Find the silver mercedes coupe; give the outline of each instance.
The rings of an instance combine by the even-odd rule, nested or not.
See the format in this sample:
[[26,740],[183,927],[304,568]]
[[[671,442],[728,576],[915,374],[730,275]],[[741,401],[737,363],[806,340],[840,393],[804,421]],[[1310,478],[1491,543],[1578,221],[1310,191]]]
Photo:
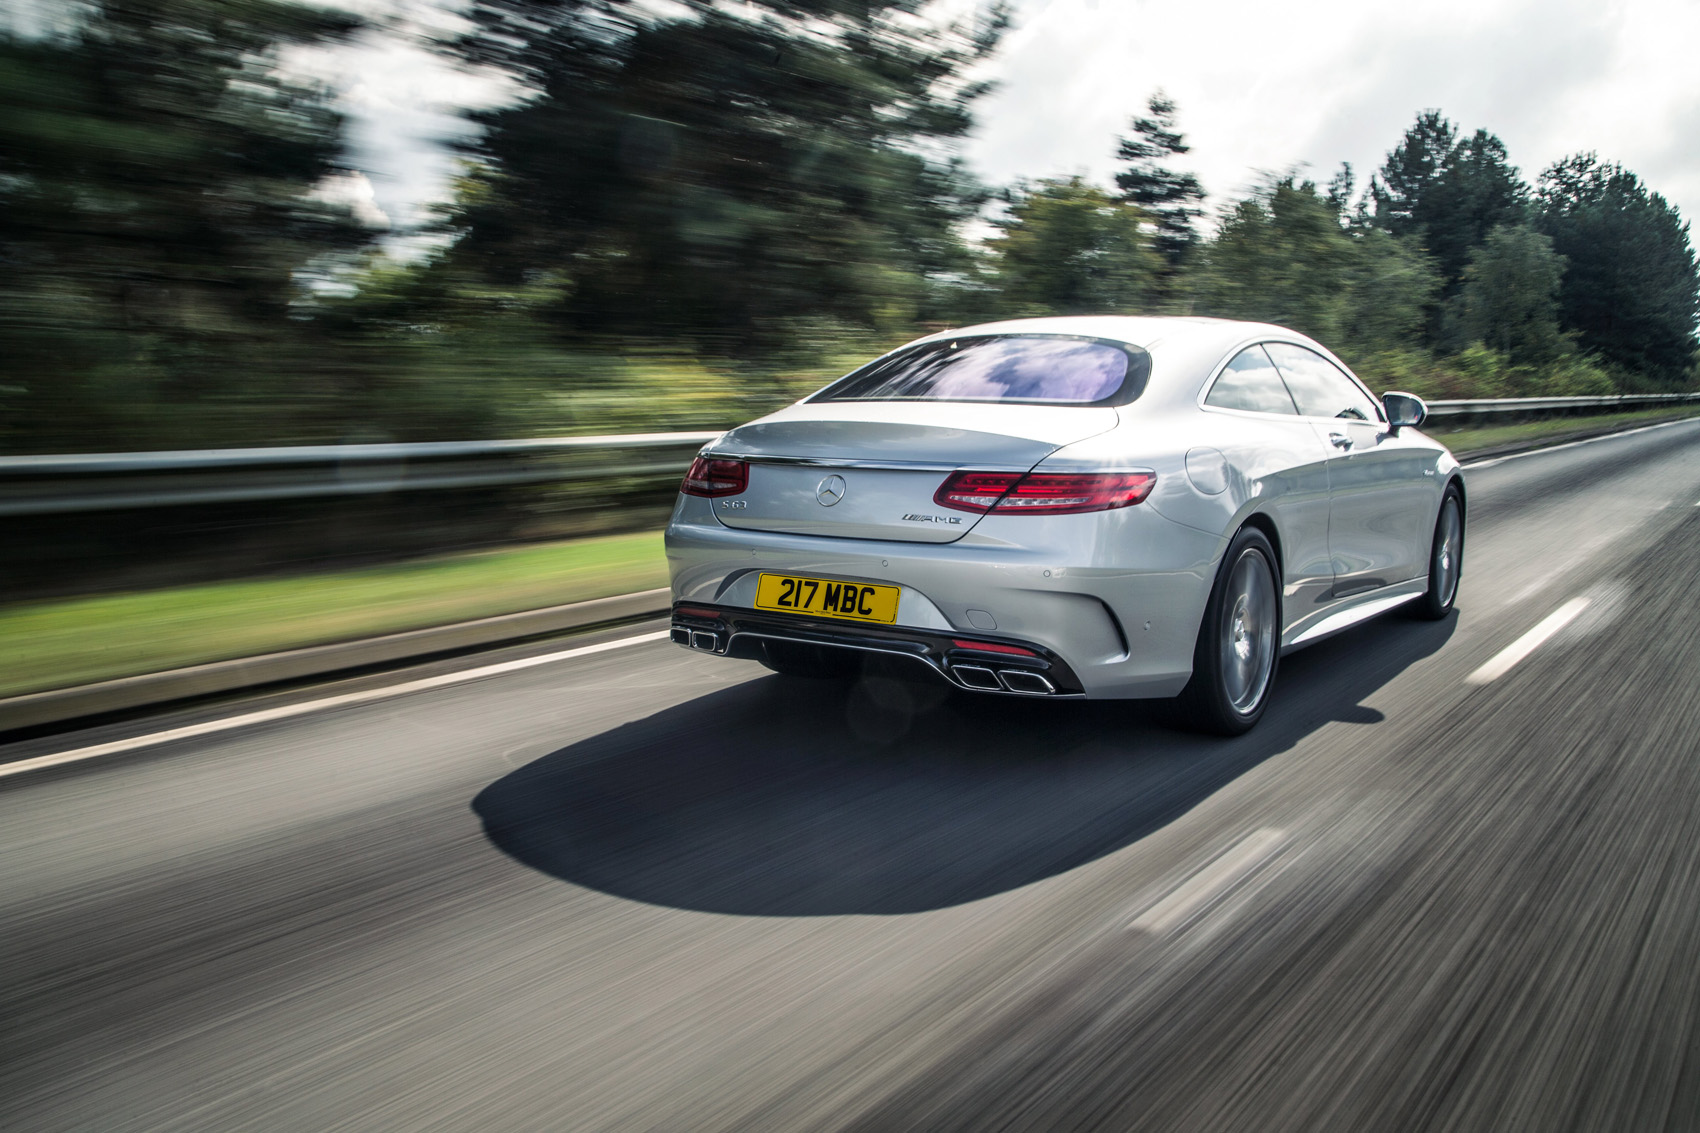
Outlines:
[[1037,697],[1173,698],[1186,719],[1203,730],[1235,735],[1253,727],[1266,706],[1280,656],[1398,606],[1435,620],[1451,611],[1461,574],[1466,495],[1458,461],[1418,429],[1428,412],[1418,397],[1394,392],[1378,399],[1324,346],[1280,326],[1210,319],[1099,316],[1011,320],[928,336],[873,361],[794,405],[728,432],[703,448],[686,476],[665,538],[672,585],[672,640],[695,651],[757,660],[784,675],[849,678],[871,657],[976,692]]

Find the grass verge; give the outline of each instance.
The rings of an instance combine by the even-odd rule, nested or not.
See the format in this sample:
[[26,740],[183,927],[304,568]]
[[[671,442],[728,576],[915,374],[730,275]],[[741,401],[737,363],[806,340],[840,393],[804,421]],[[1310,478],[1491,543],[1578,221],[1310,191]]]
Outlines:
[[398,565],[31,603],[0,609],[0,697],[311,645],[348,640],[665,586],[666,570],[660,532],[647,532],[439,557]]
[[1457,455],[1462,456],[1510,445],[1591,433],[1700,415],[1700,406],[1690,406],[1680,409],[1656,409],[1595,416],[1559,418],[1506,425],[1474,426],[1450,429],[1424,427],[1424,432],[1445,444]]

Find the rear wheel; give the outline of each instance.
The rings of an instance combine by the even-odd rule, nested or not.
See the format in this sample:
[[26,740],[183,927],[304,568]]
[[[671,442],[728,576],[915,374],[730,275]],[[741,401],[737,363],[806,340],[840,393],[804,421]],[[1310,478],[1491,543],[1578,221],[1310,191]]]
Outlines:
[[1193,677],[1175,702],[1184,723],[1198,730],[1228,736],[1246,733],[1263,714],[1278,663],[1280,628],[1280,610],[1275,553],[1267,538],[1254,528],[1244,528],[1235,536],[1218,572],[1196,644]]
[[767,641],[763,644],[762,663],[768,668],[783,675],[813,679],[846,680],[860,674],[861,657],[853,650],[817,646],[799,642]]
[[1440,620],[1453,609],[1461,576],[1464,535],[1464,513],[1461,495],[1456,487],[1449,486],[1443,499],[1432,540],[1427,590],[1417,601],[1410,604],[1411,612],[1417,617],[1428,620]]

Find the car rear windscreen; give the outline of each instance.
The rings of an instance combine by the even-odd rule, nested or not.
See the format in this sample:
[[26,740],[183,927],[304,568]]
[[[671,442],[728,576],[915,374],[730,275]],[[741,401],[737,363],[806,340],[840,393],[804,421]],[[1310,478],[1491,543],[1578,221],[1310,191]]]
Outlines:
[[1085,405],[1124,404],[1139,396],[1149,373],[1149,355],[1139,348],[1100,339],[1059,335],[996,335],[932,341],[896,352],[857,370],[814,396],[810,401],[893,400],[1003,402]]

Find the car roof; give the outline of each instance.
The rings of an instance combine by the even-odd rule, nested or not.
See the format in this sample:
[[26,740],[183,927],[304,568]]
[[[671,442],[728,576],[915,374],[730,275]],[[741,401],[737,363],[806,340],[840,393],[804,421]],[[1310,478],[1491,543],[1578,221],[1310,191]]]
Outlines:
[[1191,350],[1220,346],[1223,351],[1240,342],[1265,335],[1309,342],[1308,337],[1286,328],[1271,324],[1200,316],[1144,316],[1086,315],[1013,319],[951,329],[927,336],[917,341],[938,341],[961,335],[1013,334],[1022,333],[1062,334],[1114,339],[1152,351],[1165,345],[1179,346]]

